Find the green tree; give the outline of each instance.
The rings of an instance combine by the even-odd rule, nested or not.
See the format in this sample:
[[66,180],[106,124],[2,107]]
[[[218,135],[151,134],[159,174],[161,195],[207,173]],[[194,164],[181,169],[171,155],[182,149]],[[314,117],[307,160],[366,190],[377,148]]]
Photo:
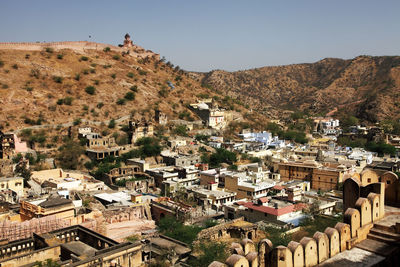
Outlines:
[[233,164],[237,159],[237,157],[235,153],[222,148],[218,148],[215,153],[211,154],[209,158],[210,167],[215,168],[215,167],[219,167],[221,163]]
[[108,128],[115,128],[116,124],[116,121],[113,119],[109,121]]
[[79,159],[80,155],[82,155],[84,151],[84,148],[78,143],[71,140],[68,140],[65,144],[60,147],[60,151],[57,157],[58,160],[60,165],[63,169],[76,169],[79,163]]
[[138,92],[138,89],[136,85],[134,85],[130,87],[130,90],[134,92]]
[[271,122],[267,124],[266,129],[266,130],[270,132],[274,135],[278,135],[278,133],[282,131],[280,125]]
[[121,98],[119,99],[118,99],[116,103],[119,105],[125,105],[126,100]]
[[52,259],[47,259],[44,261],[36,261],[33,266],[34,267],[60,267],[61,265],[57,263],[57,262]]
[[396,153],[396,147],[395,147],[392,145],[383,143],[383,142],[378,143],[372,142],[370,142],[365,145],[366,149],[371,151],[376,152],[380,155],[378,156],[383,156],[384,154],[388,154],[394,156]]
[[216,261],[225,262],[225,261],[228,256],[228,247],[226,243],[220,242],[206,241],[202,241],[194,247],[194,251],[198,252],[198,256],[194,258],[191,258],[188,262],[190,266],[207,267],[211,262]]
[[355,116],[349,115],[344,115],[341,119],[340,117],[340,122],[342,127],[345,132],[348,131],[349,127],[352,126],[357,125],[359,124],[359,120]]
[[136,143],[139,147],[140,145],[140,152],[142,157],[147,157],[156,156],[160,154],[161,152],[161,147],[159,143],[158,139],[149,137],[142,137],[144,138],[140,138]]
[[182,136],[186,136],[188,135],[187,132],[187,127],[184,125],[178,125],[173,129],[173,133],[176,135]]
[[159,231],[163,234],[170,237],[186,243],[188,244],[192,244],[193,242],[197,237],[197,235],[202,229],[201,227],[194,225],[185,225],[177,220],[177,219],[171,216],[166,216],[159,221],[158,226]]
[[30,180],[32,173],[28,166],[26,161],[22,161],[18,163],[15,168],[14,174],[23,178],[24,182],[24,186],[27,186],[27,182]]
[[94,95],[96,91],[96,88],[93,86],[89,86],[85,88],[85,92],[91,95]]
[[124,97],[125,99],[131,101],[135,99],[135,94],[132,92],[127,92]]
[[285,246],[287,246],[290,241],[292,240],[292,238],[290,234],[286,234],[284,229],[279,228],[271,226],[267,226],[262,229],[263,230],[266,232],[267,236],[267,237],[272,243],[274,247],[276,247],[280,245]]

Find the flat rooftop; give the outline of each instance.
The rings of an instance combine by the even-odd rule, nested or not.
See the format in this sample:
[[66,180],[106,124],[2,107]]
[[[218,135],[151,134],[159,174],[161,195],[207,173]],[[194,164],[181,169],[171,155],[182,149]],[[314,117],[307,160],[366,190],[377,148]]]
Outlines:
[[173,250],[179,255],[180,255],[192,252],[191,251],[191,249],[180,244],[161,237],[157,237],[155,238],[151,238],[150,241],[152,245],[162,249]]
[[227,191],[217,190],[209,190],[205,188],[193,188],[192,191],[209,196],[213,195],[214,196],[218,199],[218,198],[227,197],[234,195],[236,195],[236,192]]
[[86,258],[89,257],[94,256],[97,251],[98,250],[80,241],[72,241],[72,242],[61,244],[61,247],[65,248],[74,254],[78,256],[78,257],[83,255],[85,259]]
[[0,181],[11,181],[15,180],[24,179],[21,177],[0,177]]
[[257,183],[254,183],[250,180],[246,181],[242,181],[238,182],[238,186],[249,187],[247,188],[252,188],[256,191],[259,190],[271,188],[276,185],[276,182],[271,180],[270,182],[265,181]]

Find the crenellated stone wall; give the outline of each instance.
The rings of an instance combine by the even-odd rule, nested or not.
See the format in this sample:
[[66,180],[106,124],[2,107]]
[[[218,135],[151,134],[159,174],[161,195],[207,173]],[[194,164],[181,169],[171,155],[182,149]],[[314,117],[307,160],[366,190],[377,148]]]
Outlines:
[[85,52],[88,50],[97,50],[101,51],[108,46],[112,51],[123,53],[121,52],[129,52],[129,55],[138,58],[150,58],[159,59],[159,55],[151,51],[135,45],[129,48],[120,47],[112,45],[93,42],[83,41],[65,41],[63,42],[50,42],[46,43],[34,42],[0,42],[0,50],[13,50],[36,51],[41,51],[50,48],[55,50],[68,49],[81,53]]
[[381,206],[384,206],[384,196],[374,193],[378,190],[384,194],[384,183],[376,183],[366,198],[361,197],[356,200],[353,206],[348,208],[345,213],[343,223],[338,223],[333,227],[327,227],[324,232],[317,232],[311,237],[303,237],[300,242],[291,241],[287,247],[283,246],[274,247],[270,240],[266,239],[262,240],[258,245],[258,251],[256,251],[256,247],[252,240],[248,239],[244,239],[241,243],[232,243],[230,250],[232,255],[227,259],[225,263],[214,261],[209,267],[213,266],[246,267],[258,266],[263,267],[270,266],[274,267],[315,266],[338,254],[339,253],[352,248],[358,243],[366,239],[369,232],[372,227],[374,222],[384,217]]

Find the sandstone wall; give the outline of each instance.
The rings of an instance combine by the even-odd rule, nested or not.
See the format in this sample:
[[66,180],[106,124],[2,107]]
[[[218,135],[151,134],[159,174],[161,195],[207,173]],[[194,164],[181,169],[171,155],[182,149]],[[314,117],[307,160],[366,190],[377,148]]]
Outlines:
[[108,46],[112,51],[123,53],[121,52],[128,52],[129,50],[129,55],[138,58],[144,58],[149,57],[159,59],[159,55],[149,50],[146,50],[141,47],[134,45],[134,48],[122,48],[114,45],[98,43],[94,42],[82,41],[66,41],[62,42],[50,42],[46,43],[26,42],[0,42],[0,50],[13,50],[36,51],[44,51],[47,47],[55,50],[68,49],[81,53],[83,53],[89,50],[96,50],[101,51]]
[[[367,198],[359,198],[356,202],[355,206],[346,210],[344,217],[344,223],[338,223],[335,228],[331,227],[326,228],[324,232],[317,232],[311,237],[305,237],[298,243],[293,241],[289,243],[288,247],[280,246],[273,248],[272,243],[268,239],[262,240],[258,246],[258,253],[256,261],[260,263],[260,266],[280,266],[284,267],[301,266],[314,266],[321,263],[340,252],[351,249],[358,243],[366,239],[369,232],[373,226],[373,222],[384,217],[378,210],[385,203],[376,193],[370,192]],[[247,239],[242,241],[240,245],[237,243],[232,243],[231,250],[232,255],[223,263],[214,261],[210,266],[231,266],[229,267],[252,266],[255,261],[255,257],[249,253],[256,251],[251,240]],[[385,184],[380,184],[382,188]]]

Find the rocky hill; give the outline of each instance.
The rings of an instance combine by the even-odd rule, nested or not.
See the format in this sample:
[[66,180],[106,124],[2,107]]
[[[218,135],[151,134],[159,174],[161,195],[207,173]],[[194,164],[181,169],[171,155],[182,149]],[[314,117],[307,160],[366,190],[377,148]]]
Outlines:
[[283,110],[299,110],[306,111],[316,114],[332,114],[338,111],[342,113],[353,114],[363,119],[373,122],[389,118],[397,118],[400,114],[400,56],[382,57],[360,56],[350,60],[327,58],[315,63],[259,68],[242,71],[232,72],[217,70],[206,73],[191,73],[192,77],[203,83],[211,86],[221,92],[237,98],[261,111],[274,117],[279,117]]
[[100,44],[83,42],[64,42],[49,44],[14,44],[10,43],[0,45],[0,124],[6,131],[19,129],[34,125],[58,125],[81,121],[95,121],[99,122],[131,116],[138,119],[142,117],[149,119],[153,117],[154,109],[158,108],[172,118],[177,118],[179,113],[188,111],[185,105],[197,99],[196,95],[214,95],[209,89],[202,87],[200,83],[188,77],[186,73],[171,64],[159,59],[158,55],[135,46],[128,49]]

